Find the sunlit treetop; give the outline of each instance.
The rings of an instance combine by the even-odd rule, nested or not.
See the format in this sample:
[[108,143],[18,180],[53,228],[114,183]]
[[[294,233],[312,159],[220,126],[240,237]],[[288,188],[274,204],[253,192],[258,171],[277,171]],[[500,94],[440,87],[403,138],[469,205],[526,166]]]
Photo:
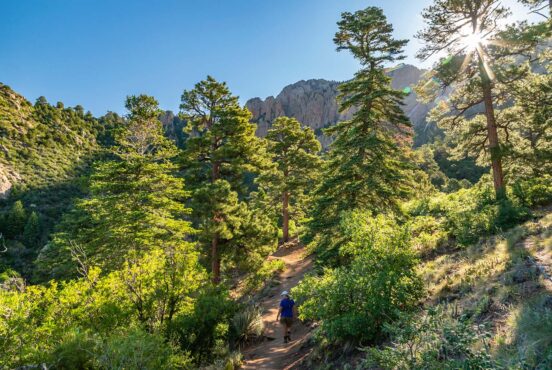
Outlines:
[[424,47],[418,52],[417,57],[426,60],[436,56],[441,58],[436,67],[439,77],[438,82],[443,85],[449,85],[462,77],[469,78],[479,74],[480,62],[483,66],[489,78],[493,81],[500,73],[498,65],[514,65],[514,63],[504,63],[506,58],[514,56],[525,55],[528,59],[534,50],[535,45],[543,36],[537,32],[531,32],[525,21],[516,25],[508,24],[511,13],[507,7],[503,6],[500,0],[436,0],[434,4],[425,9],[422,14],[427,26],[415,36],[424,42]]
[[418,58],[425,60],[443,52],[453,55],[472,52],[480,46],[484,45],[496,35],[504,21],[510,14],[509,10],[501,4],[499,0],[436,0],[434,4],[425,9],[422,14],[428,27],[417,33],[416,37],[422,40],[425,45],[417,54]]
[[334,42],[337,46],[337,51],[348,50],[364,65],[380,66],[385,63],[394,62],[406,58],[402,54],[404,46],[408,43],[408,40],[397,40],[392,37],[393,27],[387,20],[381,8],[374,7],[369,7],[363,10],[360,10],[354,13],[346,12],[342,13],[342,19],[337,23],[339,28],[334,38]]

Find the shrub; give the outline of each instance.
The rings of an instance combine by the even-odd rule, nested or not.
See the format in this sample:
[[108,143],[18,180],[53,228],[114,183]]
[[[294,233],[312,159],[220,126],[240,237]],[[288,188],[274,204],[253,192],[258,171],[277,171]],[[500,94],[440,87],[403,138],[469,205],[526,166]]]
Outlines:
[[248,275],[246,279],[244,290],[249,293],[259,290],[277,274],[285,269],[285,264],[282,260],[278,259],[273,259],[264,261],[260,269]]
[[56,369],[64,370],[81,369],[95,369],[95,360],[98,355],[100,340],[96,337],[85,331],[77,329],[72,329],[66,333],[61,342],[54,350],[52,354],[52,363]]
[[513,186],[513,193],[520,201],[520,202],[526,206],[543,206],[552,203],[552,177],[550,174],[516,182]]
[[448,237],[448,233],[443,228],[442,221],[432,216],[419,216],[412,219],[408,224],[413,236],[412,241],[413,247],[419,252],[424,253],[432,251],[444,243]]
[[202,291],[195,302],[191,313],[175,317],[169,328],[170,336],[176,339],[179,343],[181,347],[189,351],[193,354],[195,363],[200,364],[206,362],[211,362],[218,356],[227,356],[229,349],[229,329],[228,325],[235,312],[235,305],[230,299],[228,295],[228,291],[221,287],[216,288],[209,288]]
[[396,317],[398,311],[412,309],[423,295],[423,288],[421,280],[415,271],[416,260],[415,254],[410,247],[408,233],[405,228],[401,228],[393,221],[381,216],[373,218],[368,214],[354,212],[344,217],[341,227],[343,232],[350,235],[351,241],[340,251],[352,261],[348,265],[333,269],[326,269],[322,275],[308,277],[292,291],[300,305],[299,314],[301,319],[320,320],[319,334],[325,337],[332,342],[364,342],[374,340],[380,335],[383,325]]
[[488,339],[490,335],[489,331],[483,326],[473,324],[462,317],[456,317],[448,310],[438,306],[425,312],[414,314],[401,314],[399,319],[394,323],[385,325],[385,332],[389,335],[393,345],[380,348],[375,347],[364,349],[367,355],[362,362],[361,368],[403,369],[494,369],[497,365],[492,361],[489,351]]
[[169,344],[166,344],[164,338],[158,335],[148,333],[138,328],[113,335],[108,339],[101,349],[101,355],[98,359],[100,368],[113,369],[179,369],[192,368],[190,358],[179,351]]
[[468,245],[474,243],[481,237],[511,227],[528,218],[530,212],[519,200],[516,196],[505,199],[496,200],[490,183],[485,176],[479,183],[469,189],[462,189],[450,194],[441,194],[428,198],[413,201],[405,206],[405,212],[415,219],[411,223],[415,226],[424,223],[427,219],[416,220],[415,218],[431,216],[437,220],[438,228],[434,228],[434,232],[440,232],[439,238],[445,240],[447,234],[452,237],[461,245]]
[[232,319],[232,326],[237,342],[241,344],[246,342],[252,339],[259,338],[262,334],[264,327],[261,311],[258,307],[252,306],[248,306],[243,310],[236,313]]

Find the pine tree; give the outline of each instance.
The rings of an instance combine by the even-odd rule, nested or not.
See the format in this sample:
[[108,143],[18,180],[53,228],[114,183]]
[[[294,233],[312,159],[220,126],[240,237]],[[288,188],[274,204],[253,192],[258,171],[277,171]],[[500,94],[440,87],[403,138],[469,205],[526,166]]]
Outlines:
[[120,269],[128,258],[138,258],[154,250],[161,250],[169,256],[176,253],[191,259],[192,263],[197,258],[194,244],[188,241],[194,231],[187,218],[191,211],[184,205],[190,193],[185,191],[183,179],[174,176],[177,167],[167,159],[177,151],[171,142],[162,136],[162,124],[157,118],[158,106],[154,98],[142,95],[127,98],[127,107],[129,111],[125,125],[117,129],[117,145],[112,149],[116,159],[96,164],[89,182],[90,196],[76,202],[75,209],[66,215],[48,247],[44,249],[38,259],[39,272],[47,277],[54,276],[69,276],[75,272],[72,250],[76,246],[82,249],[88,261],[98,265],[105,271]]
[[27,218],[27,214],[23,204],[19,199],[12,206],[8,212],[5,222],[4,230],[6,238],[10,239],[15,238],[21,235],[24,230]]
[[517,81],[513,84],[512,94],[515,104],[504,110],[504,114],[511,123],[510,135],[512,163],[510,165],[511,171],[517,178],[530,177],[541,177],[552,173],[552,73],[552,66],[547,64],[547,73],[543,74],[531,72],[523,79]]
[[408,194],[410,187],[409,170],[410,166],[406,157],[406,150],[410,133],[410,122],[401,109],[404,92],[393,90],[384,68],[385,64],[402,59],[402,50],[407,41],[392,39],[393,28],[387,21],[381,9],[373,7],[353,13],[345,12],[338,24],[339,29],[334,38],[338,51],[347,50],[361,63],[362,69],[356,73],[354,78],[340,86],[340,110],[355,110],[352,120],[341,122],[326,131],[335,138],[331,146],[321,186],[316,190],[317,201],[310,224],[309,238],[319,237],[320,257],[334,257],[343,237],[336,232],[342,212],[354,209],[364,209],[379,213],[397,209],[399,200]]
[[[538,14],[545,18],[550,19],[552,19],[552,0],[519,0],[521,3],[530,7],[532,13]],[[546,9],[547,7],[548,9],[548,14],[545,13]]]
[[33,211],[28,218],[24,228],[23,235],[23,241],[27,247],[34,247],[38,244],[40,236],[40,221],[37,213]]
[[290,211],[296,217],[304,213],[305,199],[317,177],[317,173],[321,163],[320,159],[317,154],[322,147],[310,128],[302,128],[300,123],[296,119],[285,117],[279,117],[273,123],[267,134],[268,145],[272,160],[277,164],[277,171],[271,182],[278,199],[281,199],[282,232],[284,244],[289,240],[289,231]]
[[[538,36],[529,37],[511,27],[501,27],[502,22],[507,19],[509,12],[498,0],[435,0],[433,5],[424,10],[423,16],[428,26],[415,36],[426,43],[417,56],[424,60],[445,51],[450,55],[438,63],[433,74],[429,74],[430,80],[423,81],[419,89],[421,95],[428,91],[438,91],[437,85],[444,87],[454,86],[455,90],[446,102],[442,100],[432,115],[432,119],[449,131],[451,137],[459,138],[459,149],[468,154],[485,155],[491,165],[495,191],[497,198],[506,196],[503,169],[503,161],[508,122],[502,120],[498,111],[507,100],[511,82],[528,71],[513,58],[531,52]],[[484,108],[484,115],[478,114],[481,104]]]
[[249,122],[251,115],[247,109],[240,107],[237,97],[232,95],[226,84],[218,82],[208,75],[207,79],[196,84],[194,88],[182,94],[181,115],[187,122],[186,130],[190,133],[182,158],[182,164],[188,187],[193,191],[192,202],[193,215],[198,227],[201,231],[199,238],[202,243],[209,246],[212,280],[216,285],[221,279],[221,261],[223,256],[230,259],[240,251],[243,256],[253,251],[255,243],[266,238],[261,234],[255,236],[249,234],[249,243],[245,243],[243,239],[251,228],[250,222],[262,222],[253,216],[245,200],[249,195],[251,182],[247,180],[269,164],[264,142],[255,136],[256,126]]

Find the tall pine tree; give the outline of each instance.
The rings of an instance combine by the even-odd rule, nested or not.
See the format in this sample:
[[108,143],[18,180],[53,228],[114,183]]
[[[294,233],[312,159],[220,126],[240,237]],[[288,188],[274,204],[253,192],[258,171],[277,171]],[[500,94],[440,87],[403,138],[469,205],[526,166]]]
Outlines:
[[28,218],[23,231],[23,240],[26,246],[30,248],[36,247],[40,240],[40,222],[37,212],[33,211]]
[[126,103],[128,111],[124,125],[116,129],[116,146],[112,149],[115,159],[97,164],[89,181],[90,197],[76,201],[75,208],[65,216],[48,246],[43,249],[38,259],[39,272],[41,279],[56,276],[68,277],[75,274],[74,250],[76,246],[85,254],[88,261],[98,265],[105,271],[120,269],[129,257],[136,259],[155,250],[160,250],[169,257],[177,253],[180,258],[189,258],[191,266],[197,258],[195,247],[188,239],[194,231],[187,218],[191,211],[184,205],[188,196],[182,179],[174,176],[177,167],[167,159],[176,153],[176,147],[162,135],[162,125],[158,118],[159,110],[157,102],[153,97],[142,95],[128,97]]
[[276,196],[281,202],[282,232],[282,239],[284,243],[289,241],[289,224],[291,216],[296,219],[305,213],[306,201],[305,197],[310,191],[316,179],[321,163],[318,153],[321,148],[320,144],[311,128],[302,128],[300,123],[296,119],[285,117],[279,117],[273,123],[267,134],[268,146],[272,159],[276,164],[277,170],[272,178],[271,187]]
[[[433,4],[424,10],[423,17],[428,25],[416,35],[426,44],[418,54],[419,58],[425,60],[445,51],[449,55],[437,64],[429,79],[423,82],[418,90],[423,96],[430,92],[429,96],[432,101],[439,85],[444,88],[454,86],[454,91],[447,101],[442,101],[432,113],[432,119],[438,122],[458,141],[458,148],[466,154],[481,156],[490,162],[496,196],[500,198],[506,196],[503,168],[509,122],[502,117],[499,111],[508,100],[512,82],[522,77],[527,71],[514,57],[531,54],[539,34],[530,35],[517,31],[511,27],[501,26],[510,14],[508,9],[501,4],[500,0],[435,0]],[[481,105],[484,113],[479,115]]]
[[385,73],[385,65],[402,59],[401,52],[407,41],[392,38],[393,27],[387,21],[381,9],[373,7],[353,13],[343,13],[334,40],[338,51],[347,50],[359,61],[362,67],[351,80],[340,86],[340,110],[355,110],[352,120],[341,122],[326,131],[335,138],[331,146],[323,178],[323,182],[316,192],[318,198],[310,225],[310,239],[318,235],[320,255],[323,259],[335,257],[338,247],[345,238],[337,232],[341,213],[354,209],[364,209],[379,213],[397,209],[399,200],[405,197],[410,190],[409,170],[410,166],[406,157],[406,149],[409,144],[410,122],[401,109],[404,92],[392,89],[389,78]]
[[273,230],[262,230],[263,220],[248,205],[246,201],[251,190],[251,178],[263,168],[268,166],[268,157],[264,142],[255,136],[256,126],[250,122],[251,114],[246,108],[240,107],[237,97],[232,95],[226,84],[218,82],[209,75],[206,80],[197,83],[192,90],[184,91],[181,101],[181,117],[187,121],[186,130],[190,133],[182,157],[182,164],[188,187],[192,190],[192,205],[194,219],[200,231],[199,238],[203,245],[207,246],[213,282],[217,285],[221,280],[221,261],[225,257],[229,262],[254,252],[257,247],[261,247],[272,238]]
[[22,202],[19,200],[12,205],[6,216],[3,228],[4,236],[9,239],[18,237],[24,230],[27,218],[27,213]]

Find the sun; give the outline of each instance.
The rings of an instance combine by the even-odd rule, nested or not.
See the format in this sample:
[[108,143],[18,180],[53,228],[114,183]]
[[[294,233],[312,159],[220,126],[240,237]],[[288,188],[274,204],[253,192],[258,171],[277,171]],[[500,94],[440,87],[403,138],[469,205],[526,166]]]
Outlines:
[[470,33],[462,38],[462,43],[466,51],[471,52],[475,51],[479,47],[484,46],[487,42],[486,38],[480,33]]

